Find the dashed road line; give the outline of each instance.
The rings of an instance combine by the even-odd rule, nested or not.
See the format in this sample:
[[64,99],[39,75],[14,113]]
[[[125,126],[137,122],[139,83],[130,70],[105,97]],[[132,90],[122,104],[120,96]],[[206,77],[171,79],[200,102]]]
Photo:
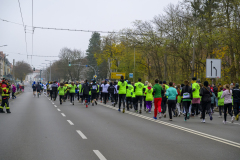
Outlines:
[[107,160],[101,153],[99,150],[93,150],[93,152],[97,155],[100,160]]
[[63,113],[61,113],[63,117],[65,117],[67,116]]
[[[129,112],[125,112],[128,114],[133,115],[137,117],[145,119],[151,121],[164,125],[174,128],[193,134],[206,138],[216,141],[229,145],[235,147],[240,148],[240,143],[234,142],[229,140],[214,136],[201,132],[194,130],[184,127],[180,126],[170,123],[158,120],[156,120],[147,116],[142,115],[134,113]],[[114,107],[110,106],[108,107],[114,109],[115,109]],[[232,123],[230,122],[226,121],[229,123]]]
[[56,105],[53,106],[58,107]]
[[70,121],[70,120],[66,120],[68,121],[70,125],[74,125],[73,122]]
[[61,111],[59,108],[56,110]]
[[82,138],[83,139],[87,139],[87,138],[80,130],[76,130],[76,131]]

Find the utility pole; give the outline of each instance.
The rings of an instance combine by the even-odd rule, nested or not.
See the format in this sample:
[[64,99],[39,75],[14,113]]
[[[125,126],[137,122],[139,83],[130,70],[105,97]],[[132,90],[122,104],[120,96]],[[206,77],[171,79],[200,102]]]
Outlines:
[[191,77],[194,77],[194,72],[195,58],[195,46],[196,32],[196,26],[195,24],[194,31],[194,38],[193,47],[193,51],[192,64],[192,70]]
[[40,83],[41,81],[41,74],[42,70],[40,68]]
[[135,75],[136,77],[135,72],[135,45],[134,48],[134,71],[133,80],[135,84]]

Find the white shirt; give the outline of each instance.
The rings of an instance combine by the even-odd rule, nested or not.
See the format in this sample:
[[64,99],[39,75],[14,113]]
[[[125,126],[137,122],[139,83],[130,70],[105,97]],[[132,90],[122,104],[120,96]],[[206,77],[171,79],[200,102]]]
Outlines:
[[44,83],[43,85],[44,89],[47,89],[46,85]]
[[114,89],[114,94],[118,94],[118,90],[117,90],[118,85],[113,86],[117,89],[115,90]]
[[102,89],[103,94],[104,93],[108,93],[108,90],[109,84],[103,84],[101,85]]

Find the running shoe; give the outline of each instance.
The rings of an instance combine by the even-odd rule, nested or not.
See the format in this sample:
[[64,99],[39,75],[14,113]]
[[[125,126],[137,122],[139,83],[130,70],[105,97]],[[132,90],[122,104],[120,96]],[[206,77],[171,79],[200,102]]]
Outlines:
[[159,118],[160,120],[162,116],[160,112],[159,114]]
[[218,118],[222,118],[222,116],[218,116]]
[[226,122],[227,121],[223,120],[223,124],[226,124]]
[[150,114],[151,114],[151,111],[147,112]]
[[213,118],[211,112],[210,115],[210,119],[212,122]]
[[114,106],[115,108],[115,104],[114,102]]
[[122,113],[125,113],[125,109],[124,107]]
[[158,119],[156,117],[152,117],[156,120]]
[[140,110],[139,113],[140,114],[143,112]]
[[97,105],[97,101],[95,101],[96,106]]
[[135,110],[136,113],[138,113],[138,110]]
[[234,121],[235,116],[232,116],[231,123],[235,122]]
[[200,122],[205,123],[205,119],[201,119],[203,120]]
[[119,112],[121,112],[121,109],[118,109]]
[[169,121],[172,121],[172,119],[169,119]]
[[166,118],[166,113],[164,113],[164,118]]
[[184,121],[187,121],[187,119],[188,118],[184,117]]
[[190,117],[190,113],[187,113],[187,119],[191,118]]
[[92,103],[92,106],[94,106],[94,103]]

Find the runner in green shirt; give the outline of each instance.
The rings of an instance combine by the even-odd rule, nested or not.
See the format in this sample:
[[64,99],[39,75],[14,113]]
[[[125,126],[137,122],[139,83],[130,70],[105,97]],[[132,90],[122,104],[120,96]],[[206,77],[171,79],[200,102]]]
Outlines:
[[196,115],[198,115],[200,102],[200,85],[197,83],[196,82],[197,79],[194,77],[192,79],[192,97],[193,95],[192,100],[192,106],[191,113],[192,111],[192,115],[193,117],[196,111]]
[[77,87],[74,83],[75,82],[71,82],[71,83],[72,84],[68,85],[70,96],[70,104],[74,105],[74,102],[75,90]]
[[138,111],[138,103],[140,100],[140,107],[139,114],[143,113],[142,112],[141,109],[142,111],[142,101],[143,93],[144,85],[145,84],[141,83],[141,78],[139,78],[137,83],[135,83],[134,88],[135,93],[136,97],[136,102],[135,111]]
[[58,87],[59,95],[60,99],[59,97],[60,101],[60,105],[61,105],[65,94],[66,88],[66,86],[65,88],[63,83],[60,83],[60,86]]
[[121,76],[121,79],[118,83],[118,88],[119,94],[118,92],[119,96],[119,107],[118,111],[121,112],[121,102],[123,103],[123,110],[122,112],[125,113],[125,102],[126,96],[128,85],[126,81],[124,81],[124,76]]

